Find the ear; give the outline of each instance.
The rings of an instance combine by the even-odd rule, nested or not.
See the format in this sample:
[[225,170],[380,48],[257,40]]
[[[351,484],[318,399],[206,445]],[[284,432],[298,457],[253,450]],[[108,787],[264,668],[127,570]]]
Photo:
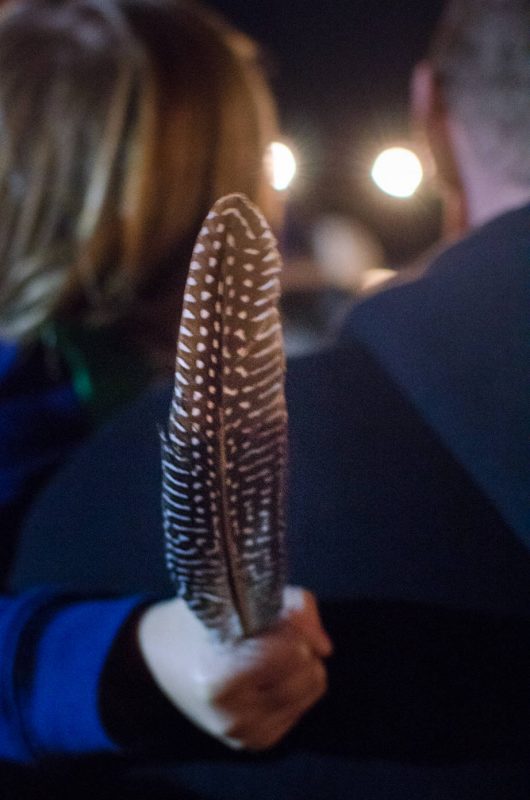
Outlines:
[[413,122],[418,128],[425,130],[439,103],[439,90],[433,70],[428,61],[422,61],[415,66],[411,79],[410,90],[410,94],[411,114]]
[[460,235],[466,227],[466,205],[461,173],[458,164],[454,122],[446,101],[444,88],[429,62],[423,61],[416,66],[412,75],[410,91],[410,106],[412,127],[421,144],[427,147],[436,168],[436,174],[439,180],[444,203],[445,231],[450,236]]
[[410,96],[411,120],[416,134],[427,144],[435,161],[439,175],[445,181],[454,182],[454,159],[447,108],[442,87],[431,66],[426,60],[416,66],[412,74]]

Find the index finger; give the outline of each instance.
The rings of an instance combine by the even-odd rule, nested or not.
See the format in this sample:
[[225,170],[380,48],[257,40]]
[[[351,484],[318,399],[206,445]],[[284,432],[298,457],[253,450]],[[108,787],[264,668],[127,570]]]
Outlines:
[[315,598],[312,593],[299,587],[287,586],[284,592],[284,602],[283,623],[292,626],[305,640],[315,654],[322,658],[329,657],[333,651],[333,644],[322,626]]

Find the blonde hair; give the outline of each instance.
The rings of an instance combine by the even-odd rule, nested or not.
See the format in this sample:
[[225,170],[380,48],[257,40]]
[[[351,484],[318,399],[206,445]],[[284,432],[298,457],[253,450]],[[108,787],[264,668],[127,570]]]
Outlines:
[[207,11],[180,0],[24,0],[7,6],[0,19],[0,334],[12,337],[32,336],[48,318],[70,318],[88,324],[144,320],[168,303],[175,323],[191,246],[201,222],[215,198],[232,191],[242,191],[268,210],[271,200],[263,175],[263,154],[276,129],[274,104],[257,63],[254,45]]

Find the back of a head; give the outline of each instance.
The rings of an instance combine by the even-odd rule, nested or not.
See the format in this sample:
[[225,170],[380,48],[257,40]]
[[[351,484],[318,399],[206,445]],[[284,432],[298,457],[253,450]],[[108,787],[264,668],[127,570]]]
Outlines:
[[530,0],[449,0],[440,22],[431,48],[430,61],[442,85],[449,107],[465,126],[482,163],[497,170],[507,180],[525,185],[530,184]]
[[[244,192],[257,202],[264,201],[263,153],[276,129],[273,103],[256,61],[253,45],[212,14],[187,0],[16,0],[2,7],[0,18],[0,191],[3,211],[0,221],[0,334],[15,337],[32,335],[46,319],[59,315],[94,324],[132,317],[143,304],[179,289],[186,260],[203,217],[217,196],[234,191]],[[171,306],[178,310],[178,297]]]

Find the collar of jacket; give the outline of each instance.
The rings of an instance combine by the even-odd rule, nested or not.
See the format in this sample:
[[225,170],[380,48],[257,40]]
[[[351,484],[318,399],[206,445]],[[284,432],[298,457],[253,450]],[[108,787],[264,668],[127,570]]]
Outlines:
[[525,206],[494,220],[442,253],[419,279],[387,289],[356,307],[346,321],[341,338],[345,344],[352,338],[362,342],[413,402],[417,409],[489,498],[507,522],[530,548],[530,206]]

